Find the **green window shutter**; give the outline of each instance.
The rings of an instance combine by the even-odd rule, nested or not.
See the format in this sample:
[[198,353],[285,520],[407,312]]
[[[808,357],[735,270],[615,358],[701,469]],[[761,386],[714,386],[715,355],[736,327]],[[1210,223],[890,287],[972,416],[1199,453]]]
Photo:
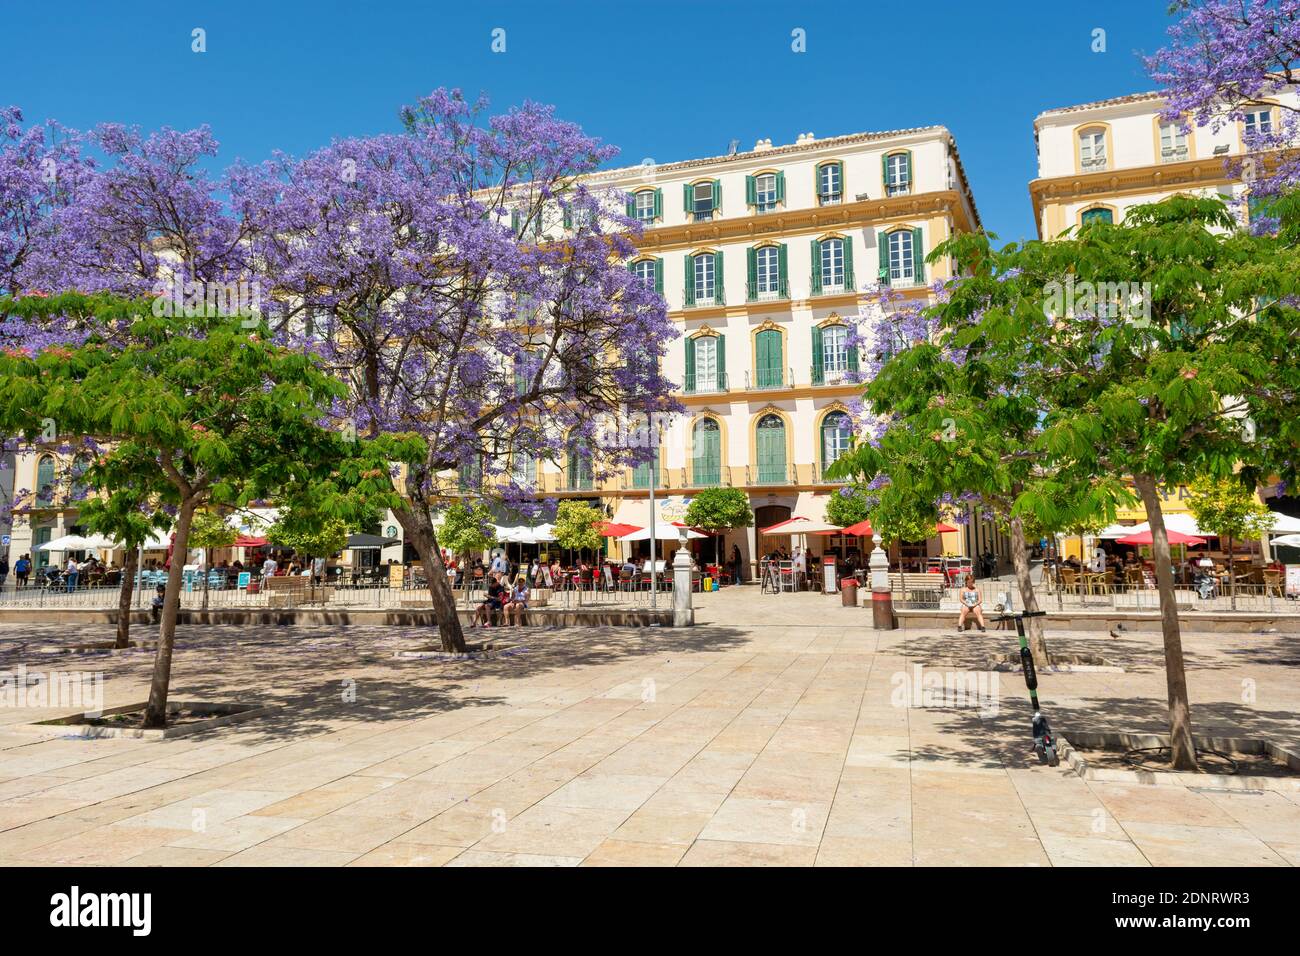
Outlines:
[[684,257],[685,270],[684,293],[684,304],[692,307],[695,303],[694,257],[688,254]]
[[904,173],[905,179],[910,193],[915,191],[912,184],[912,153],[909,151],[904,154]]
[[[846,342],[847,360],[847,367],[850,372],[855,372],[859,371],[858,351],[858,345],[854,342]],[[852,335],[852,331],[850,331],[850,338]]]
[[879,261],[879,269],[878,278],[881,285],[890,285],[889,252],[888,246],[889,242],[888,234],[883,230],[876,232]]
[[922,230],[919,226],[912,230],[913,242],[913,255],[914,273],[915,281],[919,284],[924,283],[925,279],[925,273],[924,269],[925,261],[925,255],[922,244]]
[[888,198],[889,190],[889,166],[890,156],[887,154],[882,157],[882,195]]
[[756,266],[757,252],[755,248],[751,247],[746,250],[747,256],[747,295],[752,301],[757,295],[757,270]]
[[836,162],[836,166],[838,170],[838,178],[840,194],[843,201],[847,199],[848,192],[845,176],[845,171],[843,162]]
[[636,218],[636,198],[634,193],[626,202],[626,214],[628,218]]
[[756,361],[757,385],[763,388],[780,386],[782,382],[782,369],[783,365],[781,333],[773,328],[759,332],[756,337],[757,356]]
[[572,228],[572,217],[571,210],[567,205],[563,211],[563,228],[568,229]]
[[783,170],[776,173],[776,201],[781,204],[785,199],[785,178]]
[[843,243],[844,257],[845,291],[854,291],[855,285],[853,266],[853,251],[852,234],[844,236]]
[[814,326],[812,330],[812,384],[821,385],[824,381],[823,336],[821,327]]
[[512,233],[518,236],[521,217],[519,210],[511,210],[511,229]]
[[717,377],[716,388],[720,391],[725,391],[727,388],[726,365],[725,335],[719,334],[716,339],[716,357]]
[[820,246],[819,240],[811,240],[811,295],[817,295],[821,294],[822,284]]
[[747,205],[752,206],[756,204],[756,188],[755,177],[751,175],[746,175],[745,179],[746,201]]
[[723,252],[719,249],[714,255],[715,303],[725,304],[725,290],[723,260]]
[[692,213],[693,197],[693,188],[691,184],[683,184],[684,204],[684,211],[688,214]]
[[778,248],[778,265],[779,295],[783,298],[788,298],[787,257],[787,246],[783,243]]
[[654,192],[653,207],[653,217],[657,220],[662,219],[662,188],[656,188]]
[[758,480],[762,483],[783,483],[787,478],[785,457],[785,429],[783,424],[779,426],[761,426],[756,429],[756,440],[758,464]]
[[695,392],[696,380],[696,344],[694,338],[686,338],[685,343],[685,392],[690,393]]
[[715,211],[719,210],[721,205],[721,184],[720,180],[714,180],[713,182],[712,209]]
[[663,260],[657,257],[654,261],[654,286],[656,294],[663,295]]

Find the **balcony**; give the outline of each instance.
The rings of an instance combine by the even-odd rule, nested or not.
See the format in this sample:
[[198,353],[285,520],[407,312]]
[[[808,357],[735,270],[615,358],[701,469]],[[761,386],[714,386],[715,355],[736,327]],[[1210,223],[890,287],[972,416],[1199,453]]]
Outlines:
[[683,301],[685,308],[701,308],[725,305],[725,296],[721,285],[715,284],[713,288],[709,290],[707,296],[702,292],[698,294],[694,285],[689,286],[684,290]]
[[789,300],[788,281],[782,278],[778,283],[762,283],[757,280],[747,281],[747,301],[751,303],[757,302]]
[[1161,163],[1173,163],[1185,161],[1189,158],[1189,151],[1187,145],[1177,147],[1166,147],[1161,149]]
[[811,295],[815,296],[851,293],[855,291],[855,279],[852,269],[845,269],[840,276],[836,277],[836,281],[824,281],[820,274],[815,273],[811,279]]
[[725,393],[729,390],[729,375],[725,373],[697,381],[696,375],[688,370],[683,388],[683,394],[690,395]]
[[696,461],[690,469],[682,468],[678,469],[679,484],[675,487],[686,489],[691,488],[734,487],[733,474],[739,470],[716,462],[700,462]]
[[811,366],[809,380],[813,386],[835,386],[847,384],[852,384],[849,368],[835,369],[819,369],[815,366]]
[[821,206],[829,206],[842,204],[843,196],[842,192],[835,192],[831,193],[818,193],[818,204]]
[[756,465],[746,465],[745,470],[745,484],[750,487],[765,486],[793,485],[798,484],[798,478],[797,467],[783,462],[775,463],[760,463]]
[[788,368],[775,368],[767,369],[759,368],[752,377],[750,372],[746,371],[745,376],[745,391],[758,391],[789,388],[794,386],[793,370]]

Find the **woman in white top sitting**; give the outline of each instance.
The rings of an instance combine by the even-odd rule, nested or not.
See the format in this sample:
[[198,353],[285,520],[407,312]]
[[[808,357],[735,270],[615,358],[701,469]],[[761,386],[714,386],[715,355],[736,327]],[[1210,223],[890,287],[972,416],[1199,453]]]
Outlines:
[[967,617],[973,616],[980,632],[985,631],[985,623],[982,612],[982,596],[980,590],[976,587],[973,575],[967,574],[959,591],[960,610],[959,615],[958,629],[959,633],[965,634]]

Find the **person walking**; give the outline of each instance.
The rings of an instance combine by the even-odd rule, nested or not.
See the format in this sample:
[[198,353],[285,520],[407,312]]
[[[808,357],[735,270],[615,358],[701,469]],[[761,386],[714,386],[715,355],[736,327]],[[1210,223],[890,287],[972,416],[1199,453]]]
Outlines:
[[2,590],[9,574],[10,570],[9,562],[7,554],[3,556],[0,556],[0,588]]
[[65,568],[65,576],[66,592],[71,593],[76,589],[79,576],[79,566],[74,556],[70,555]]
[[743,584],[742,569],[742,558],[740,550],[736,544],[733,544],[731,559],[731,563],[732,567],[731,574],[733,584]]
[[29,554],[23,554],[17,561],[14,566],[14,572],[17,588],[24,588],[27,586],[32,565]]

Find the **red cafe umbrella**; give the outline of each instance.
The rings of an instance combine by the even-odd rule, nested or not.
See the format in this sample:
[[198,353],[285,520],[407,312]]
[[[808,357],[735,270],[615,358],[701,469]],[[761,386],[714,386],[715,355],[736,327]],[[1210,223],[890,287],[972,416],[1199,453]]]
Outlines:
[[[1182,544],[1192,546],[1206,544],[1206,539],[1172,530],[1167,530],[1166,533],[1169,544]],[[1152,545],[1152,534],[1149,530],[1140,533],[1117,539],[1117,543],[1129,545]]]
[[958,532],[960,529],[942,522],[939,522],[936,527],[936,533],[954,532]]
[[265,546],[268,542],[268,539],[264,537],[258,537],[246,535],[240,535],[234,540],[233,547],[250,548],[256,548]]
[[826,536],[841,534],[846,535],[870,537],[874,532],[868,519],[857,523],[839,530],[833,530],[814,532],[815,534]]
[[642,530],[641,526],[634,525],[609,521],[605,521],[597,525],[597,529],[600,535],[604,537],[619,537],[637,531]]

